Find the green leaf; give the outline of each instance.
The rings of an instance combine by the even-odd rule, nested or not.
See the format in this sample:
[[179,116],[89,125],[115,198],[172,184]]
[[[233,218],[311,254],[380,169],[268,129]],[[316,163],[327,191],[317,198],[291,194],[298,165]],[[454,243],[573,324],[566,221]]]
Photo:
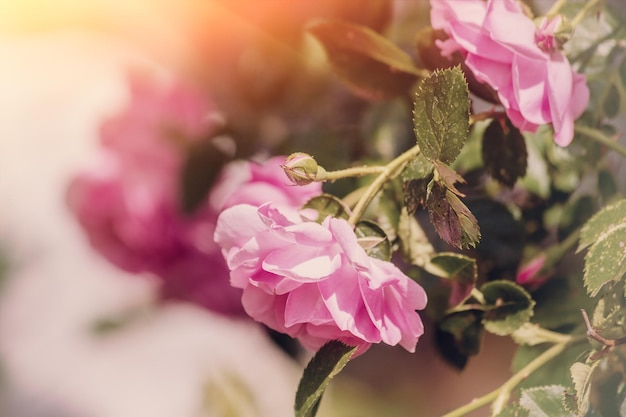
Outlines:
[[417,141],[424,155],[431,160],[439,160],[446,164],[452,163],[458,155],[468,137],[469,125],[469,91],[463,74],[459,67],[437,71],[419,83],[414,102],[413,122]]
[[529,191],[542,198],[547,199],[550,195],[551,191],[550,186],[550,177],[547,163],[542,153],[541,148],[546,140],[547,131],[541,128],[537,133],[525,135],[526,141],[526,147],[528,154],[528,164],[526,174],[521,180],[521,184]]
[[179,200],[183,213],[190,214],[204,202],[213,184],[218,177],[222,168],[230,159],[212,138],[197,141],[190,145],[183,163],[180,179],[181,183]]
[[437,181],[443,184],[447,189],[451,191],[458,196],[463,197],[466,196],[458,190],[454,184],[459,183],[465,183],[465,181],[455,170],[439,161],[434,161],[434,165],[438,176]]
[[311,199],[305,203],[302,209],[313,209],[318,213],[317,218],[310,220],[314,220],[321,224],[327,216],[339,218],[348,219],[350,211],[348,207],[339,199],[333,195],[324,193]]
[[590,365],[579,362],[574,363],[570,368],[571,376],[576,394],[578,415],[584,416],[587,412],[589,408],[590,395],[591,391],[591,384],[593,372],[599,364],[601,362],[597,361]]
[[613,233],[594,244],[589,250],[585,257],[585,263],[583,280],[588,292],[591,297],[595,296],[605,284],[622,279],[626,273],[626,249],[624,245],[626,242],[626,223],[619,231]]
[[355,232],[358,242],[365,250],[368,255],[375,258],[387,261],[391,260],[391,244],[383,229],[375,223],[370,221],[365,220],[363,221],[359,221],[356,225]]
[[528,156],[524,137],[519,130],[510,121],[507,117],[505,120],[493,119],[487,128],[484,133],[482,145],[482,156],[484,163],[485,170],[494,178],[501,183],[509,187],[515,185],[517,179],[523,177],[526,172]]
[[522,390],[520,401],[520,406],[529,412],[528,417],[577,417],[565,409],[563,402],[565,387],[557,385],[538,387]]
[[578,251],[591,245],[585,257],[585,263],[583,280],[588,293],[594,297],[606,283],[621,280],[626,273],[626,198],[616,203],[606,207],[591,218],[582,228]]
[[518,404],[513,403],[506,406],[503,410],[498,413],[496,417],[528,417],[529,415],[527,410],[526,409],[522,409]]
[[452,245],[461,249],[476,246],[480,239],[480,232],[477,220],[465,205],[461,201],[454,192],[438,182],[435,182],[427,201],[427,206],[431,222],[439,235],[443,240]]
[[528,292],[518,285],[509,281],[499,280],[501,281],[491,281],[482,286],[481,290],[485,298],[485,302],[488,307],[485,313],[483,320],[486,330],[498,335],[508,335],[512,333],[528,322],[533,313],[534,302]]
[[611,83],[608,88],[605,99],[604,98],[603,108],[605,115],[609,118],[614,118],[619,114],[620,110],[620,95],[617,86],[613,83]]
[[411,264],[423,267],[428,263],[430,256],[434,253],[434,249],[423,230],[413,215],[408,214],[406,207],[403,207],[400,216],[400,220],[398,226],[398,235],[400,239],[402,252],[405,257]]
[[385,99],[407,93],[422,74],[422,70],[416,67],[411,57],[394,44],[376,32],[366,27],[339,21],[325,21],[310,26],[308,30],[323,45],[334,72],[358,94],[368,99]]
[[[568,347],[564,352],[541,367],[531,374],[519,384],[521,388],[529,388],[542,385],[550,385],[554,384],[558,385],[571,386],[570,366],[584,355],[589,355],[589,344],[581,344]],[[548,344],[540,344],[533,346],[520,346],[514,356],[512,363],[512,368],[513,372],[519,372],[522,368],[542,354],[551,346]]]
[[417,209],[424,206],[427,198],[429,184],[433,177],[433,164],[420,154],[416,158],[409,162],[402,172],[403,188],[403,200],[409,214],[413,214]]
[[579,244],[577,251],[578,252],[596,242],[604,234],[610,230],[626,225],[626,199],[622,199],[606,207],[594,215],[584,226],[581,230]]
[[439,277],[448,279],[453,282],[453,287],[449,302],[451,306],[456,306],[466,300],[470,295],[471,291],[474,287],[477,279],[477,265],[474,259],[461,254],[450,252],[441,252],[431,258],[429,263],[424,267],[428,272]]
[[311,417],[315,416],[320,399],[331,379],[339,373],[345,366],[353,355],[357,348],[349,346],[337,341],[332,341],[323,345],[307,365],[304,371],[297,390],[295,401],[295,417]]
[[459,369],[463,369],[467,362],[469,356],[473,356],[479,353],[482,340],[483,330],[481,323],[481,319],[483,312],[479,310],[466,310],[459,311],[446,315],[437,327],[436,340],[437,346],[440,352],[449,363]]

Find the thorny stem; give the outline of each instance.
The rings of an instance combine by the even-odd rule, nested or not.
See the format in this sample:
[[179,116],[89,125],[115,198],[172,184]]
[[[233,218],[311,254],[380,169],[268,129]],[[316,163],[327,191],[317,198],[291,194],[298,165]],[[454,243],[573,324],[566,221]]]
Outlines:
[[626,336],[618,339],[608,339],[600,335],[593,327],[585,310],[581,308],[581,311],[585,324],[587,331],[586,335],[591,338],[603,344],[608,349],[612,348],[618,345],[625,344],[626,342]]
[[[585,337],[564,336],[564,341],[555,344],[540,355],[530,362],[516,373],[508,380],[498,388],[480,397],[473,400],[469,403],[454,410],[441,417],[461,417],[490,403],[494,402],[494,413],[498,413],[505,404],[514,388],[525,379],[534,372],[550,361],[558,356],[569,347],[585,341]],[[500,407],[500,410],[495,407]]]
[[368,206],[387,181],[397,175],[402,167],[412,159],[419,155],[421,151],[418,145],[416,145],[393,160],[383,167],[383,170],[380,174],[369,186],[358,201],[351,214],[348,221],[354,227],[364,213]]
[[579,133],[582,134],[614,151],[618,152],[621,156],[626,157],[626,148],[623,147],[618,143],[605,135],[601,132],[595,129],[580,125],[575,125],[574,130]]

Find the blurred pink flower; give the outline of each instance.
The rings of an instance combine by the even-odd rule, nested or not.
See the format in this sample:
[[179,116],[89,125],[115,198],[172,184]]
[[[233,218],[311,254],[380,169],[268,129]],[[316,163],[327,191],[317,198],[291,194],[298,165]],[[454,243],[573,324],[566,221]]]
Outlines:
[[319,184],[303,187],[291,187],[281,167],[285,157],[275,157],[262,164],[244,161],[232,162],[223,169],[207,199],[191,214],[181,213],[179,181],[186,153],[191,142],[209,137],[215,126],[215,109],[200,93],[180,84],[164,87],[136,78],[131,78],[131,101],[125,111],[103,124],[101,132],[102,153],[98,162],[92,168],[76,177],[70,186],[68,196],[69,205],[86,232],[93,247],[121,269],[135,273],[148,272],[162,279],[161,294],[164,299],[176,299],[194,302],[212,310],[227,314],[242,314],[241,291],[229,285],[229,273],[219,249],[212,239],[219,211],[234,204],[245,203],[259,205],[268,201],[298,207],[322,190]]
[[574,120],[582,114],[588,103],[589,93],[584,76],[575,72],[562,52],[555,48],[554,35],[558,25],[556,21],[544,21],[538,29],[530,18],[524,14],[522,6],[515,0],[431,0],[431,24],[433,28],[444,30],[451,38],[437,43],[443,55],[448,56],[458,50],[465,58],[465,63],[479,81],[484,82],[496,90],[499,98],[513,124],[521,130],[533,132],[542,124],[552,123],[555,132],[554,139],[558,145],[567,146],[573,138]]
[[546,264],[547,257],[544,252],[537,256],[519,267],[516,277],[516,282],[521,285],[533,287],[542,284],[548,279],[549,275],[547,272],[542,272]]
[[398,344],[413,353],[419,337],[423,332],[423,325],[416,311],[425,308],[427,297],[422,287],[405,275],[392,263],[369,257],[359,244],[351,227],[345,220],[329,217],[321,224],[303,221],[298,212],[269,204],[257,208],[250,205],[237,205],[226,210],[219,216],[215,237],[217,243],[221,246],[231,272],[231,285],[243,289],[242,303],[247,313],[253,318],[276,330],[297,338],[307,349],[316,350],[329,340],[339,340],[349,345],[358,346],[357,354],[363,353],[374,343]]

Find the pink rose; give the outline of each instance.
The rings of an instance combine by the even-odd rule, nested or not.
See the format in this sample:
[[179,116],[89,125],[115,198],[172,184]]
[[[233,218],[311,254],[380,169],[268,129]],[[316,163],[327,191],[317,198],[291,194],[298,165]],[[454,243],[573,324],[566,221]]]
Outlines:
[[549,277],[549,271],[545,270],[547,258],[545,253],[541,253],[526,263],[520,266],[517,272],[516,279],[517,283],[526,287],[536,288],[545,282]]
[[588,103],[589,93],[584,76],[575,72],[562,52],[555,48],[554,36],[558,26],[556,21],[543,21],[538,29],[531,19],[525,15],[519,1],[512,0],[431,0],[431,23],[433,28],[444,30],[451,38],[437,43],[443,55],[448,56],[457,50],[464,55],[466,64],[478,81],[486,83],[494,89],[513,124],[521,130],[534,132],[540,125],[552,123],[555,133],[554,138],[556,143],[562,146],[568,145],[573,137],[574,120],[582,114]]
[[214,127],[214,110],[211,104],[198,92],[180,84],[160,85],[136,78],[131,78],[131,100],[126,110],[105,123],[101,131],[102,153],[89,169],[77,176],[69,187],[68,198],[69,206],[86,232],[92,246],[116,266],[133,273],[147,272],[161,279],[161,298],[190,301],[215,311],[227,314],[242,314],[241,291],[230,286],[228,268],[213,237],[217,215],[225,208],[238,203],[259,204],[271,201],[291,207],[299,207],[314,195],[321,193],[321,185],[315,184],[305,187],[292,187],[280,166],[286,158],[277,156],[263,163],[239,161],[228,164],[221,173],[208,197],[192,215],[181,213],[179,202],[179,180],[188,144],[211,134]]
[[242,304],[251,317],[273,329],[296,338],[308,349],[316,350],[329,340],[339,340],[349,345],[358,346],[357,354],[363,353],[374,343],[398,344],[413,353],[419,337],[423,332],[423,325],[416,311],[424,308],[427,300],[424,290],[391,263],[369,257],[358,243],[352,228],[345,220],[329,217],[321,224],[304,221],[296,211],[265,204],[258,208],[250,205],[238,205],[225,210],[218,219],[215,240],[221,247],[231,272],[231,285],[243,289]]

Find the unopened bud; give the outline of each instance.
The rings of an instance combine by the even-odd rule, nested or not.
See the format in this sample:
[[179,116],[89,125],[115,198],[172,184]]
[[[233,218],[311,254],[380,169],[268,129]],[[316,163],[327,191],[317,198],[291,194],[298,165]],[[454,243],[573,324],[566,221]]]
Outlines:
[[296,152],[288,156],[282,168],[284,169],[285,173],[291,182],[297,185],[306,185],[316,181],[324,180],[323,178],[325,171],[322,167],[320,167],[312,156],[308,154],[300,152]]
[[545,17],[540,20],[538,24],[538,28],[535,35],[537,46],[544,51],[549,52],[562,49],[564,45],[572,36],[574,28],[568,19],[561,15],[558,15],[550,18]]

